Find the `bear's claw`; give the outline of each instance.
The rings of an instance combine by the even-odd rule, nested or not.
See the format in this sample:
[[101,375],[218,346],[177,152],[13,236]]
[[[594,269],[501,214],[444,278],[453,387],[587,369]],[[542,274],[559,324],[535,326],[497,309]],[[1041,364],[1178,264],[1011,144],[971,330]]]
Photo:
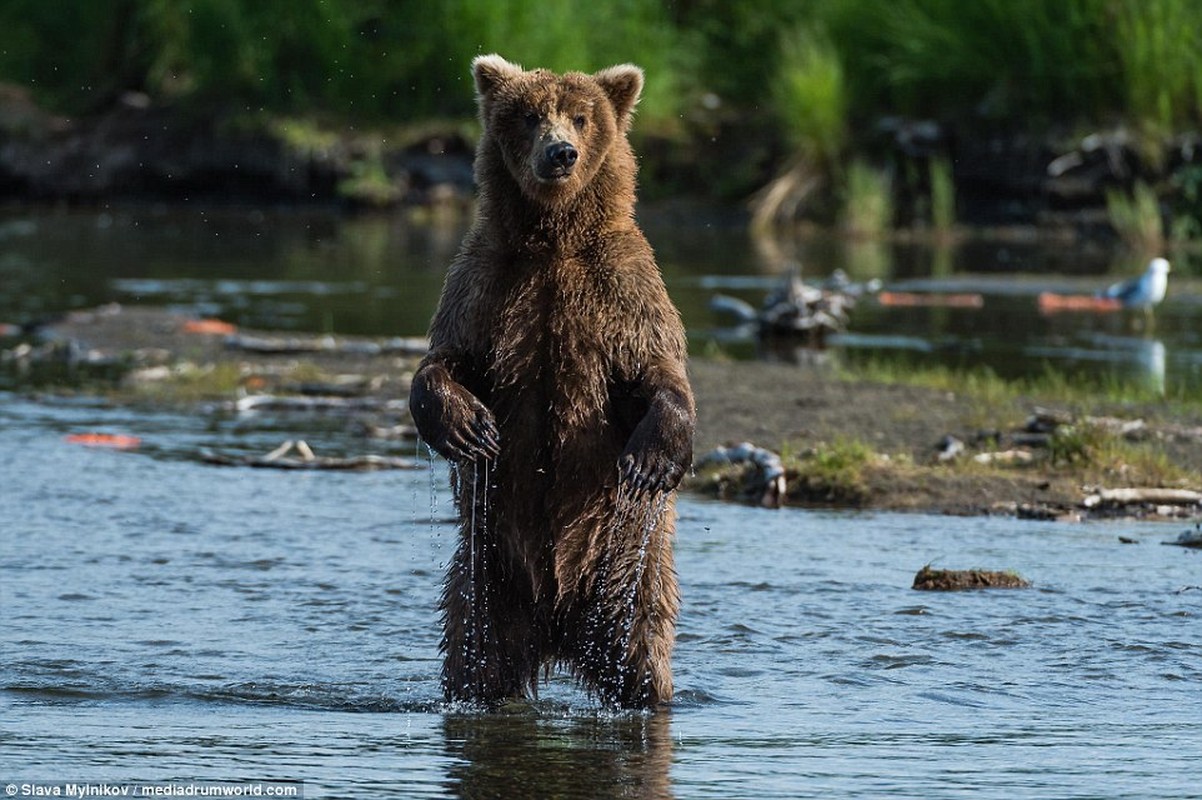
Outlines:
[[499,434],[492,412],[480,401],[450,377],[444,367],[431,366],[418,372],[412,389],[410,408],[421,437],[443,457],[455,462],[495,459],[500,453]]
[[664,457],[657,458],[644,453],[638,458],[633,454],[626,454],[622,459],[619,467],[621,478],[634,492],[636,497],[648,493],[652,494],[673,490],[679,483],[684,471],[677,465]]
[[478,407],[474,409],[475,413],[466,426],[462,428],[448,430],[443,443],[447,454],[455,461],[465,461],[488,460],[496,458],[500,454],[499,434],[491,413],[481,404],[477,403]]

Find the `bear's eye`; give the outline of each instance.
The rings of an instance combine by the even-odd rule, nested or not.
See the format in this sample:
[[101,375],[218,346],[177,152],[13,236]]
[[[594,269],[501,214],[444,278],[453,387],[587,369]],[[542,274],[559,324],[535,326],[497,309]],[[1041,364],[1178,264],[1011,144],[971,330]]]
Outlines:
[[585,115],[577,115],[573,120],[575,128],[582,131],[585,127],[587,122]]
[[536,112],[532,111],[527,111],[524,116],[524,121],[527,127],[532,128],[537,127],[541,120],[541,116]]

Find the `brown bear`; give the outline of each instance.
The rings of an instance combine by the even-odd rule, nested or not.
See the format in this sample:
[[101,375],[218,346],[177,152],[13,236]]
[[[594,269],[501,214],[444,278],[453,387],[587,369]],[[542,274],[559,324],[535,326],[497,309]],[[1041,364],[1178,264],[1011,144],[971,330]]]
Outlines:
[[641,69],[627,64],[592,74],[527,71],[493,54],[475,58],[472,67],[483,131],[474,164],[479,196],[476,218],[450,268],[430,330],[430,348],[413,379],[409,406],[423,440],[452,463],[452,482],[462,528],[443,591],[443,690],[448,699],[496,705],[511,697],[536,696],[539,669],[563,665],[608,705],[651,708],[672,697],[671,656],[680,595],[673,562],[674,490],[691,462],[695,407],[686,372],[686,343],[681,320],[666,291],[651,248],[634,221],[636,163],[626,135],[644,81]]

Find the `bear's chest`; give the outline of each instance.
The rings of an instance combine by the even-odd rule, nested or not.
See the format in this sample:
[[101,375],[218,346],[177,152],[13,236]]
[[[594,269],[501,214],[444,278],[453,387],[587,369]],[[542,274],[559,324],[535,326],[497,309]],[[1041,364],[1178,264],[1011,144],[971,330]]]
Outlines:
[[577,262],[567,261],[558,263],[522,265],[497,286],[496,316],[491,327],[489,369],[494,395],[520,394],[523,401],[546,411],[602,412],[622,339],[616,320],[614,293],[604,276]]

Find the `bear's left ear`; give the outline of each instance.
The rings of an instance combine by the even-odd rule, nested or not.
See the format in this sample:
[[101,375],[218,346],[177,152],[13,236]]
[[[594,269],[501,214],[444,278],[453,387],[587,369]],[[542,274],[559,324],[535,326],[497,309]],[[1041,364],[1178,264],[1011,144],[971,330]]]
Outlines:
[[644,74],[640,68],[631,64],[622,64],[604,69],[594,74],[594,78],[601,86],[614,106],[619,127],[624,129],[628,125],[630,115],[638,101],[644,84]]

